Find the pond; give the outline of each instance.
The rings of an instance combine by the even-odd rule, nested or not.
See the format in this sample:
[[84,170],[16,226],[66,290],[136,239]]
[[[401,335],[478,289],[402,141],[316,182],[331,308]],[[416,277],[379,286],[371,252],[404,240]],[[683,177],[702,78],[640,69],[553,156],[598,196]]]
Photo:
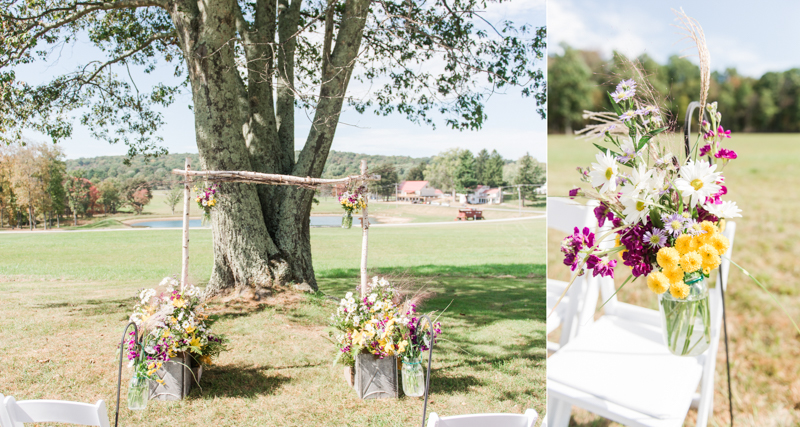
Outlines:
[[[132,225],[132,227],[151,228],[182,228],[182,220],[155,220],[153,221],[139,222]],[[311,227],[336,227],[341,226],[341,216],[310,216],[310,223]],[[189,224],[190,228],[201,228],[201,219],[191,219]],[[359,222],[358,218],[354,218],[354,227],[358,227]],[[375,223],[373,218],[369,218],[370,225]]]

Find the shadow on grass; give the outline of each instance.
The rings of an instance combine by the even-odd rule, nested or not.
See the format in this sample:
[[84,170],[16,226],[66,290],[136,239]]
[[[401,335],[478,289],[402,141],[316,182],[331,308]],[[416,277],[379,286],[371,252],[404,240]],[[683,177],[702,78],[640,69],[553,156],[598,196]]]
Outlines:
[[268,366],[258,367],[239,365],[223,365],[212,367],[204,372],[200,384],[203,390],[195,389],[190,397],[198,399],[208,399],[216,397],[254,397],[260,395],[274,394],[282,385],[292,381],[291,378],[277,374],[274,368]]
[[[546,264],[487,264],[458,266],[436,265],[430,264],[410,267],[379,267],[370,269],[370,274],[403,274],[417,276],[453,276],[476,277],[487,277],[510,276],[521,278],[544,278],[546,273]],[[334,269],[322,270],[318,272],[318,277],[327,279],[350,278],[357,278],[360,274],[360,269]]]
[[114,299],[107,299],[103,300],[93,299],[77,302],[58,302],[34,305],[32,308],[39,309],[48,309],[69,308],[71,312],[79,312],[81,316],[90,316],[115,314],[121,311],[126,311],[136,303],[137,299],[134,297]]
[[450,395],[469,392],[472,387],[482,386],[487,383],[471,375],[453,376],[443,376],[437,375],[435,369],[430,384],[430,394]]

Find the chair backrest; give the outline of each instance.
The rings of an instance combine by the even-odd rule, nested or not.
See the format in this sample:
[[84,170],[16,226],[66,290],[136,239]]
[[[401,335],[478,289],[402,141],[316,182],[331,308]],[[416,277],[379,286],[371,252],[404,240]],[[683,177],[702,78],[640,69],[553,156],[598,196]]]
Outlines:
[[431,413],[426,427],[533,427],[538,418],[537,412],[533,409],[529,409],[523,414],[475,414],[446,417],[440,417],[435,413]]
[[4,404],[4,396],[0,392],[0,427],[14,427],[11,421],[10,417],[6,408]]
[[585,206],[575,201],[567,198],[559,197],[547,197],[547,227],[571,234],[576,226],[581,228],[587,226],[593,229],[596,225],[596,221],[593,210],[600,204],[594,200],[589,200]]
[[7,412],[10,419],[10,425],[14,427],[24,427],[24,423],[58,422],[101,427],[110,427],[109,421],[104,401],[100,400],[95,404],[52,400],[40,400],[16,401],[11,395],[3,400],[2,405]]

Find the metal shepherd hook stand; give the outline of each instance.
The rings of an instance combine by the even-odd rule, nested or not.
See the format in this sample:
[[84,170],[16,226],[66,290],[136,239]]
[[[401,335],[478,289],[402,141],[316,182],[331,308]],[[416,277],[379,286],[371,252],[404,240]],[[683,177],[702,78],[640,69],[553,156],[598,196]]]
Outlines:
[[426,379],[425,394],[423,411],[422,422],[422,427],[425,427],[425,423],[426,417],[427,407],[429,396],[429,391],[431,372],[432,355],[434,343],[434,328],[433,323],[430,318],[426,315],[422,315],[418,321],[416,327],[417,334],[419,333],[423,320],[427,320],[428,325],[430,329],[430,335],[431,339],[429,345],[429,356],[427,372]]
[[[719,287],[721,294],[723,321],[723,326],[725,345],[726,364],[729,402],[730,425],[733,427],[734,423],[732,400],[732,391],[730,369],[727,326],[725,303],[725,290],[724,277],[722,269],[722,265],[719,266],[720,271],[719,278],[720,282]],[[694,101],[689,104],[686,111],[684,129],[684,134],[685,150],[687,159],[691,151],[690,145],[691,123],[691,118],[694,110],[700,107],[700,102]],[[700,111],[700,116],[705,117],[705,111]],[[709,155],[709,162],[711,162],[711,158]]]
[[124,329],[120,345],[120,354],[118,376],[118,389],[116,405],[115,418],[115,427],[119,426],[118,425],[119,413],[120,406],[121,384],[121,374],[122,368],[125,343],[126,338],[128,329],[133,325],[134,331],[134,335],[136,342],[138,348],[139,344],[138,328],[134,322],[129,322]]

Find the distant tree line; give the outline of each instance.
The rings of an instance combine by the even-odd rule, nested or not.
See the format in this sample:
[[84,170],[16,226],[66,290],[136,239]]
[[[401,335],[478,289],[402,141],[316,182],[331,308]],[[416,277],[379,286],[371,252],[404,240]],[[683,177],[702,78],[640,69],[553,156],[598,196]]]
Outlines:
[[428,180],[432,186],[445,192],[454,192],[465,193],[473,190],[480,185],[495,187],[522,184],[522,197],[534,198],[535,184],[542,184],[545,179],[546,166],[527,154],[515,162],[504,159],[495,149],[490,153],[485,148],[475,155],[468,149],[453,148],[437,154],[428,162],[420,163],[408,171],[404,180],[397,172],[397,166],[390,163],[383,163],[372,168],[372,172],[381,176],[381,180],[371,185],[371,189],[387,200],[394,196],[398,185],[403,181]]
[[[710,84],[709,100],[718,102],[719,108],[723,115],[723,127],[734,131],[753,132],[800,132],[800,69],[796,68],[780,72],[768,72],[758,78],[740,75],[734,67],[721,72],[714,70]],[[582,116],[583,110],[600,111],[614,111],[606,94],[622,78],[631,78],[626,58],[618,53],[606,61],[598,52],[577,50],[563,44],[563,55],[551,55],[548,59],[548,131],[552,133],[570,132],[584,127]],[[685,58],[671,56],[665,64],[660,64],[645,54],[633,59],[641,66],[659,97],[663,99],[672,119],[682,125],[686,109],[689,103],[698,99],[700,91],[700,68]]]
[[[177,177],[170,172],[174,169],[183,169],[185,158],[189,157],[194,168],[200,167],[199,155],[195,153],[179,153],[177,154],[168,154],[154,158],[136,157],[128,160],[126,156],[102,156],[87,158],[72,159],[66,161],[68,171],[82,170],[84,177],[92,181],[113,178],[123,181],[133,178],[141,179],[150,183],[154,189],[171,189]],[[399,177],[404,178],[413,168],[430,161],[427,157],[417,158],[406,156],[367,155],[348,152],[331,151],[322,174],[322,178],[337,178],[359,173],[360,159],[366,159],[371,170],[377,165],[387,163],[395,165]]]
[[34,230],[39,225],[45,228],[59,226],[62,214],[72,216],[73,225],[77,225],[78,216],[89,217],[97,213],[115,213],[123,206],[131,207],[137,215],[152,198],[151,186],[145,179],[134,177],[125,179],[109,178],[101,180],[98,176],[91,180],[85,176],[83,170],[68,171],[63,152],[58,145],[28,142],[24,145],[16,144],[0,147],[0,227],[10,226],[20,228],[24,226]]

